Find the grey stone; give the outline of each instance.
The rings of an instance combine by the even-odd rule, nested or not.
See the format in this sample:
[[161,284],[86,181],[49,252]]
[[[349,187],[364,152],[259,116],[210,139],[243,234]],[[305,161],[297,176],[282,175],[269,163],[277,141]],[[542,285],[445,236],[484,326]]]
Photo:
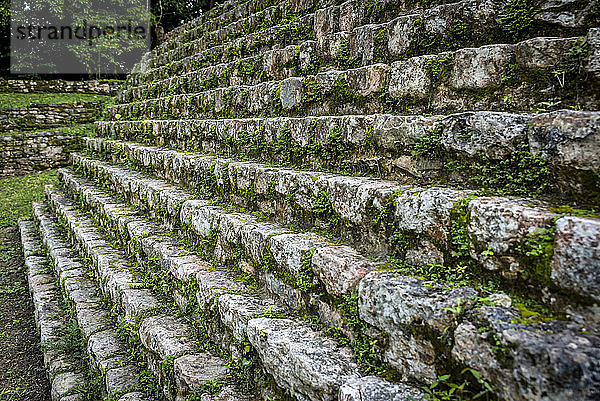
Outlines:
[[506,74],[508,65],[514,62],[514,49],[512,45],[490,45],[478,48],[468,49],[461,49],[453,53],[453,62],[450,77],[450,84],[453,88],[460,89],[482,89],[501,84],[504,74]]
[[390,383],[377,377],[370,376],[359,378],[352,378],[342,385],[339,392],[338,401],[362,401],[366,400],[373,401],[420,401],[425,399],[423,392],[415,387],[400,383]]
[[197,387],[205,383],[225,379],[228,371],[226,364],[221,358],[215,357],[208,354],[188,354],[180,357],[174,360],[174,372],[178,390],[177,397],[184,397],[188,395]]
[[442,334],[460,314],[455,314],[452,310],[458,309],[465,310],[473,303],[477,293],[473,288],[467,287],[448,289],[443,285],[433,282],[425,282],[418,278],[404,276],[395,272],[377,271],[367,274],[360,282],[358,292],[359,312],[362,319],[392,335],[399,330],[416,325],[428,325]]
[[598,268],[600,264],[600,219],[568,216],[560,219],[555,223],[557,232],[554,243],[554,253],[551,265],[551,279],[557,286],[600,300],[600,272]]
[[146,318],[142,322],[139,329],[140,339],[143,345],[148,349],[157,354],[160,359],[170,356],[177,356],[193,350],[194,346],[189,327],[180,320],[168,315],[159,315]]
[[108,394],[113,394],[111,393],[126,391],[136,385],[139,372],[139,368],[134,365],[124,365],[126,366],[116,367],[108,370],[105,375],[105,387]]
[[291,109],[300,105],[302,100],[302,79],[294,77],[282,81],[279,93],[281,104],[284,109]]
[[53,379],[51,387],[51,396],[53,401],[57,401],[68,394],[75,387],[79,385],[84,386],[85,384],[85,380],[83,374],[79,374],[71,372],[58,373]]
[[150,401],[155,400],[141,392],[131,392],[123,395],[119,398],[119,401]]
[[160,306],[160,300],[153,294],[151,290],[145,289],[128,289],[123,291],[122,296],[122,301],[125,312],[125,320],[134,321],[139,316],[140,316],[145,312]]
[[410,97],[419,99],[427,97],[432,89],[433,82],[426,67],[428,60],[436,60],[436,56],[419,56],[400,61],[397,61],[391,64],[390,75],[390,81],[388,91],[390,96],[395,98]]
[[333,295],[341,295],[350,291],[355,288],[361,278],[376,268],[377,264],[358,254],[351,248],[347,246],[337,245],[319,248],[314,252],[311,265],[314,272],[324,284],[328,292]]
[[404,190],[395,200],[395,222],[398,229],[419,233],[427,234],[430,238],[434,239],[442,243],[446,243],[450,224],[450,211],[457,201],[467,196],[468,192],[464,191],[447,188],[430,188],[426,189],[418,188]]
[[87,345],[87,352],[94,366],[98,367],[101,362],[118,355],[123,354],[126,350],[126,345],[111,328],[97,333],[90,336]]
[[538,155],[556,165],[571,167],[580,170],[592,170],[600,168],[600,113],[585,111],[561,110],[549,113],[535,115],[529,122],[529,140],[531,152]]
[[278,268],[293,275],[299,274],[302,269],[302,259],[306,252],[314,248],[318,248],[332,244],[329,241],[320,236],[310,233],[301,233],[297,234],[286,234],[276,235],[269,238],[269,249],[276,263]]
[[[488,381],[501,398],[508,400],[518,400],[537,399],[541,400],[568,399],[591,400],[597,398],[600,392],[596,378],[600,369],[599,359],[600,341],[596,336],[583,335],[564,329],[557,322],[530,326],[510,323],[516,316],[514,312],[495,307],[482,307],[475,319],[460,324],[455,331],[455,343],[452,352],[454,357],[471,368],[480,372],[482,379]],[[511,369],[505,367],[497,360],[495,351],[492,347],[497,341],[504,351],[503,357],[511,363]],[[496,339],[492,342],[490,338],[493,334]],[[489,327],[479,331],[478,327]]]
[[311,329],[289,319],[280,319],[259,318],[248,321],[248,338],[258,353],[266,370],[273,376],[277,384],[287,390],[295,397],[300,399],[323,400],[334,400],[341,385],[352,377],[358,377],[356,366],[352,361],[350,351],[331,340],[325,338]]

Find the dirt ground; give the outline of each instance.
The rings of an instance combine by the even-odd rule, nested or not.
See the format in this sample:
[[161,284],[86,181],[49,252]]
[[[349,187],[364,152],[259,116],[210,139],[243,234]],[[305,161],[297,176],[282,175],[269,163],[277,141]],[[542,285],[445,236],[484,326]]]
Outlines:
[[50,400],[50,384],[43,365],[43,357],[35,325],[32,302],[27,287],[27,283],[18,227],[13,226],[6,228],[0,228],[0,400],[5,401],[12,400],[45,401]]

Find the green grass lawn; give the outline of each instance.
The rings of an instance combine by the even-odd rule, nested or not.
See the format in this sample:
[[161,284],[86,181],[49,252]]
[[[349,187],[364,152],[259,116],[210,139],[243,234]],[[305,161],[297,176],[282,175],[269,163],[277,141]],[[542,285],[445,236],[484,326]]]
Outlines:
[[32,215],[31,202],[35,200],[43,200],[43,190],[44,184],[57,184],[56,170],[46,172],[36,173],[23,176],[6,178],[0,179],[0,228],[5,228],[11,226],[16,225],[19,217]]
[[0,108],[13,108],[26,107],[33,103],[71,103],[81,101],[89,102],[94,101],[106,100],[110,99],[110,96],[91,94],[67,93],[15,93],[2,93],[0,96]]

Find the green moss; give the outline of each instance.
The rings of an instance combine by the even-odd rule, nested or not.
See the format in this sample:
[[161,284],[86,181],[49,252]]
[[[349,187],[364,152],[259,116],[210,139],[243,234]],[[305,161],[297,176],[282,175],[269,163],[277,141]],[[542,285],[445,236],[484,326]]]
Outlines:
[[327,194],[325,190],[321,189],[313,198],[312,203],[312,211],[317,219],[326,222],[333,228],[338,227],[341,223],[341,219],[335,212]]
[[338,64],[341,68],[346,69],[356,68],[360,66],[361,62],[360,57],[356,56],[357,57],[350,57],[350,46],[348,40],[342,40],[338,47],[336,51],[335,58]]
[[514,42],[528,38],[533,33],[534,17],[538,11],[535,9],[531,0],[511,0],[505,7],[498,18],[498,22],[502,30],[507,37]]
[[551,282],[550,278],[551,268],[551,263],[553,256],[553,245],[556,232],[556,226],[549,228],[537,228],[534,232],[527,234],[522,243],[516,249],[524,258],[528,267],[524,274],[528,278],[533,279],[544,285],[549,285]]
[[194,388],[192,393],[186,397],[185,401],[199,401],[206,398],[205,397],[206,394],[211,395],[216,395],[220,393],[224,385],[223,381],[219,380],[211,380],[213,381],[203,382]]
[[299,289],[304,292],[312,292],[315,285],[315,281],[314,274],[312,270],[312,258],[316,249],[314,247],[303,254],[301,264],[301,269],[295,280],[295,287]]
[[0,179],[0,204],[2,204],[2,208],[0,208],[0,227],[8,227],[17,224],[19,217],[29,217],[33,215],[31,204],[32,201],[39,201],[44,199],[43,189],[45,184],[57,184],[56,171],[52,171],[37,173],[16,177],[4,178]]
[[491,159],[484,155],[479,154],[469,158],[447,151],[442,144],[442,128],[439,126],[431,130],[428,135],[418,138],[413,148],[413,157],[433,158],[443,162],[444,181],[458,173],[461,182],[469,187],[483,189],[484,192],[501,195],[539,196],[545,194],[549,188],[550,178],[550,168],[547,162],[537,155],[532,154],[527,144],[519,142],[515,145],[515,150],[506,157],[499,160]]
[[317,104],[321,102],[322,98],[320,90],[318,84],[314,81],[302,80],[302,104]]

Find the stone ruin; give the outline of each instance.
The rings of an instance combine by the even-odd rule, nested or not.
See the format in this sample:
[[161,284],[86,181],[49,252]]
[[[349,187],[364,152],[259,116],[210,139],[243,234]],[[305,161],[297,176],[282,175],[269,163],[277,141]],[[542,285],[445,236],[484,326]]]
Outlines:
[[[131,73],[104,121],[95,122],[95,137],[83,138],[84,151],[72,154],[72,166],[59,170],[60,186],[46,186],[46,201],[33,203],[35,219],[19,222],[42,344],[56,342],[70,312],[83,332],[91,371],[110,400],[326,400],[355,401],[450,399],[547,400],[600,400],[600,220],[598,216],[600,153],[600,34],[598,1],[493,0],[429,1],[416,0],[316,1],[229,0],[171,32]],[[72,386],[89,380],[58,352],[45,353],[55,401],[85,399]]]

